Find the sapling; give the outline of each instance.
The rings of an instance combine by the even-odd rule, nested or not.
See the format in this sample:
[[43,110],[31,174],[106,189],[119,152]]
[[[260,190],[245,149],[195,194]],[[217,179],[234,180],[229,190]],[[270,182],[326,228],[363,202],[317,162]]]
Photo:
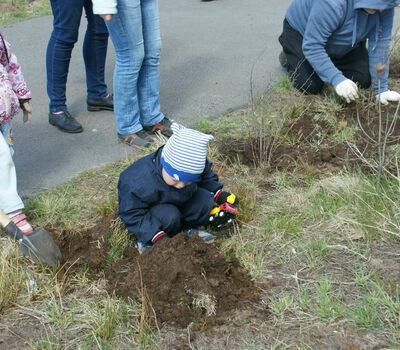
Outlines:
[[[345,136],[346,143],[350,149],[357,157],[359,159],[377,174],[377,178],[376,187],[379,192],[383,172],[384,171],[393,176],[394,176],[386,167],[393,158],[386,158],[387,145],[396,142],[400,140],[400,135],[394,135],[395,128],[398,117],[398,113],[400,105],[400,101],[398,104],[391,120],[389,117],[389,110],[386,111],[386,118],[383,118],[382,104],[380,98],[377,99],[378,107],[378,133],[375,137],[373,134],[366,131],[360,119],[359,112],[357,108],[357,119],[358,125],[367,143],[376,146],[378,157],[377,161],[369,160],[364,156],[364,152],[360,151],[356,145],[348,141]],[[386,68],[386,64],[379,64],[374,66],[374,68],[377,72],[378,90],[378,96],[381,89],[381,76]]]

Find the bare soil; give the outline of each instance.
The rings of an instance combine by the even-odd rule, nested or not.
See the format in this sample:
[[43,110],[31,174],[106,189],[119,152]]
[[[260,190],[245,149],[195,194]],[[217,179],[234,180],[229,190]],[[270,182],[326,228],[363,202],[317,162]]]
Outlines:
[[389,74],[390,78],[395,79],[396,79],[400,78],[400,60],[391,60],[389,68]]
[[60,249],[64,258],[62,269],[67,270],[73,265],[87,264],[94,269],[105,268],[107,254],[110,248],[110,244],[111,230],[110,230],[112,223],[116,218],[116,214],[112,215],[104,216],[97,225],[85,231],[78,233],[72,233],[66,230],[58,234],[53,234],[53,238]]
[[[303,171],[310,166],[323,173],[335,173],[347,166],[353,168],[360,168],[366,171],[371,171],[370,167],[352,152],[347,142],[334,143],[334,133],[338,131],[324,120],[315,120],[313,114],[304,114],[299,117],[288,121],[283,132],[288,134],[285,141],[273,140],[266,138],[261,140],[255,138],[236,140],[235,139],[219,144],[219,151],[234,163],[238,159],[244,164],[251,167],[260,163],[260,160],[265,162],[269,159],[269,167],[268,172],[280,171],[284,170],[291,171],[295,170]],[[349,123],[361,125],[372,139],[377,140],[379,125],[378,113],[374,104],[370,104],[369,108],[360,108],[356,103],[345,106],[335,117],[338,125],[345,125]],[[353,142],[366,158],[376,157],[378,151],[376,145],[358,128]],[[388,143],[387,152],[394,144],[399,144],[399,139],[395,137],[400,135],[400,123],[396,123]],[[395,106],[391,105],[387,108],[382,108],[382,114],[384,121],[383,125],[386,126],[386,115],[388,115],[389,123],[395,112]],[[290,143],[286,140],[290,138],[297,141]]]
[[[118,297],[134,299],[138,301],[147,300],[154,323],[159,325],[165,323],[178,327],[185,327],[193,322],[203,328],[223,323],[229,319],[230,312],[234,310],[250,308],[252,303],[258,303],[260,299],[260,290],[255,285],[246,271],[240,264],[236,258],[225,259],[224,255],[218,250],[216,244],[206,244],[197,237],[188,237],[183,233],[162,241],[141,255],[132,246],[125,249],[124,258],[116,262],[111,266],[106,266],[107,253],[109,249],[110,227],[116,214],[104,218],[93,228],[79,235],[72,235],[65,231],[61,236],[54,237],[62,252],[64,259],[63,267],[61,273],[72,270],[82,264],[88,264],[92,269],[92,278],[96,278],[96,273],[104,270],[108,283],[108,290],[110,294],[115,293]],[[204,305],[197,306],[195,302],[207,297]]]

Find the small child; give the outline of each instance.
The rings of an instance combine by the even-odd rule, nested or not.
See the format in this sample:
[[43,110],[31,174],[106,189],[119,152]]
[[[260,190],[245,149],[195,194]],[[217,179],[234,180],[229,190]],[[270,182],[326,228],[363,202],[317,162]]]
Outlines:
[[[206,157],[207,143],[215,137],[187,128],[174,122],[171,126],[173,134],[166,144],[153,153],[146,156],[135,162],[120,174],[118,185],[119,207],[119,215],[128,231],[134,234],[137,240],[137,247],[141,253],[164,238],[173,236],[183,230],[188,235],[198,235],[204,242],[209,243],[214,240],[214,236],[204,230],[204,226],[214,221],[210,211],[215,207],[227,202],[234,206],[239,202],[234,195],[227,192],[222,191],[223,184],[219,182],[217,174],[211,169],[212,164]],[[234,216],[226,215],[226,222],[231,222]],[[225,222],[218,219],[218,226]]]
[[0,31],[0,210],[4,211],[16,225],[24,234],[28,234],[33,231],[32,227],[27,221],[25,216],[22,212],[24,205],[17,191],[16,172],[12,157],[13,153],[13,140],[12,119],[22,108],[24,116],[24,122],[29,121],[31,114],[31,109],[29,101],[31,97],[30,92],[27,87],[16,57],[12,52],[9,43],[6,41]]

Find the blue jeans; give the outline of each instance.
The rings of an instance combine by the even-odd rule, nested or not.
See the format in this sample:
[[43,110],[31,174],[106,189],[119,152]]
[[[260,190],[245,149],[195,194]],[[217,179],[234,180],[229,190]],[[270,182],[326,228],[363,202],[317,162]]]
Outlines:
[[114,74],[114,111],[118,133],[126,135],[138,132],[145,126],[154,125],[161,121],[164,117],[160,110],[159,95],[159,60],[161,49],[161,43],[158,8],[157,0],[118,0],[117,8],[118,12],[113,18],[112,22],[106,22],[116,53],[116,64]]
[[53,14],[53,30],[47,48],[46,60],[47,76],[47,90],[50,102],[49,106],[50,112],[54,112],[67,110],[66,103],[66,86],[68,73],[72,50],[78,38],[78,34],[83,8],[85,8],[86,16],[88,23],[83,46],[83,54],[85,65],[87,89],[87,97],[90,99],[97,99],[107,95],[107,87],[104,81],[104,76],[105,64],[108,41],[108,31],[101,17],[93,14],[91,0],[50,0]]

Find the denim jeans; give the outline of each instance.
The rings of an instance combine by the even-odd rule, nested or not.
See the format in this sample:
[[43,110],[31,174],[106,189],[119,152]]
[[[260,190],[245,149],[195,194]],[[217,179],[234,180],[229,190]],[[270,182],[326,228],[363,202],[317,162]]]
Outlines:
[[126,135],[138,132],[145,126],[151,126],[161,121],[164,117],[160,110],[159,95],[159,60],[161,49],[161,43],[158,8],[157,0],[118,0],[117,8],[118,12],[111,22],[106,22],[116,53],[116,64],[114,74],[114,111],[118,133]]
[[83,54],[85,65],[87,89],[87,97],[91,99],[97,99],[107,95],[107,87],[104,81],[104,76],[105,64],[108,41],[108,31],[101,17],[93,14],[91,0],[50,0],[53,14],[53,30],[47,48],[46,60],[47,76],[47,90],[50,101],[49,110],[52,112],[67,110],[66,103],[66,86],[68,73],[72,50],[78,38],[79,27],[83,8],[85,8],[86,16],[88,23],[83,45]]
[[10,121],[4,124],[0,124],[0,200],[0,209],[7,213],[23,208],[25,206],[17,192],[17,185],[16,172],[12,157],[13,153],[12,142],[12,122]]

